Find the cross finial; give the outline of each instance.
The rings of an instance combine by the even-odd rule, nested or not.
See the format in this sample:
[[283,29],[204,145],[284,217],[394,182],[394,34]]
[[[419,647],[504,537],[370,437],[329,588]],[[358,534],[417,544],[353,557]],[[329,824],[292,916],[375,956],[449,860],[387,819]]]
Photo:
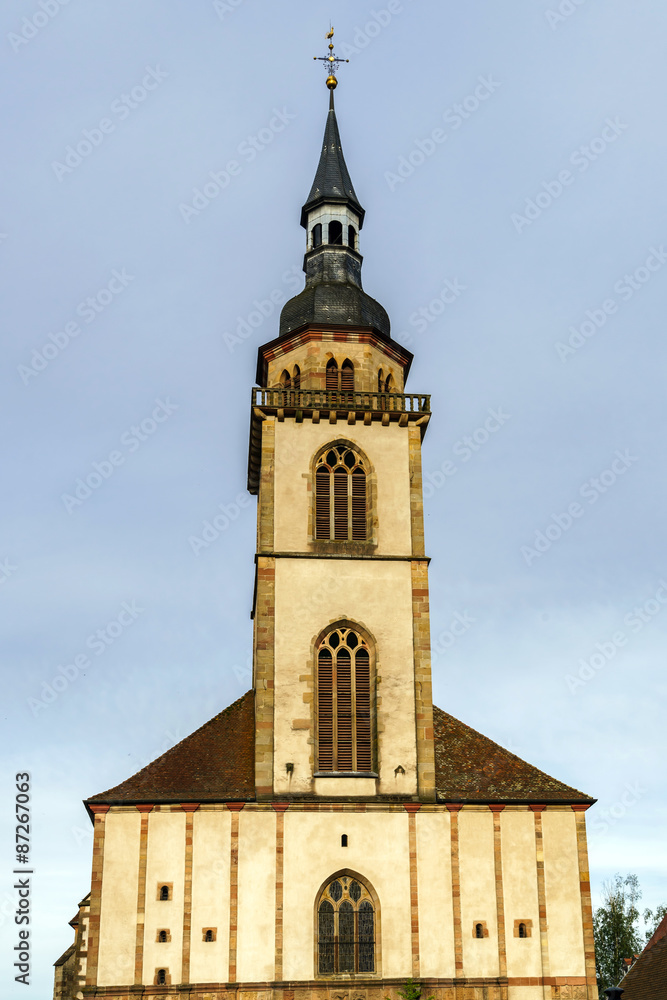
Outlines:
[[326,84],[330,91],[333,100],[333,91],[337,86],[338,82],[335,75],[341,62],[349,63],[349,59],[343,59],[335,55],[333,42],[334,30],[333,26],[330,26],[330,30],[325,38],[329,41],[329,54],[324,57],[313,57],[317,61],[323,61],[328,72]]

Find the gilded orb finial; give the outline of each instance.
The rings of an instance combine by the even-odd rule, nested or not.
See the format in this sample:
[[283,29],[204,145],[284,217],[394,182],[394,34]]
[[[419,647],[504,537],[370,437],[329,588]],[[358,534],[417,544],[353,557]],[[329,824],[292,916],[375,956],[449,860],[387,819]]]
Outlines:
[[337,87],[338,83],[336,75],[335,75],[341,62],[349,62],[349,59],[341,59],[335,55],[333,42],[334,30],[333,26],[330,26],[330,30],[325,37],[329,40],[328,50],[329,48],[329,55],[322,57],[314,57],[314,60],[323,61],[327,70],[328,74],[326,81],[327,88],[332,92]]

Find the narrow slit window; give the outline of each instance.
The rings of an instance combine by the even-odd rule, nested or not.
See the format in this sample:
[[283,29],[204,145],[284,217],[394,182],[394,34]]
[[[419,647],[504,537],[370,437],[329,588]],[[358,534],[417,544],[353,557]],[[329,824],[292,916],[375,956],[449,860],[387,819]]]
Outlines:
[[158,969],[156,977],[156,985],[166,985],[166,969]]
[[301,385],[301,374],[299,366],[295,365],[293,370],[292,377],[292,388],[296,391],[300,391]]
[[161,886],[159,895],[160,901],[168,901],[170,898],[170,890],[168,885]]
[[482,923],[477,923],[475,927],[475,937],[479,939],[484,938],[484,928]]
[[527,931],[526,924],[522,922],[523,923],[519,923],[519,937],[522,938],[526,938],[527,936]]
[[164,943],[162,942],[167,942],[167,934],[166,930],[161,930],[159,933],[159,939],[158,937],[159,942]]
[[318,248],[322,243],[322,225],[319,223],[313,227],[312,232],[312,245],[313,249]]

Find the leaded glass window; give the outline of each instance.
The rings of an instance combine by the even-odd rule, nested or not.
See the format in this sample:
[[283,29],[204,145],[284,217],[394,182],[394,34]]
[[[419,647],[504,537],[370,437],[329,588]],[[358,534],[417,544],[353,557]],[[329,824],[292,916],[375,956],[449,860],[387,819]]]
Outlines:
[[345,876],[333,880],[324,890],[318,908],[318,975],[367,974],[376,972],[375,949],[375,912],[371,894],[363,883],[351,877]]

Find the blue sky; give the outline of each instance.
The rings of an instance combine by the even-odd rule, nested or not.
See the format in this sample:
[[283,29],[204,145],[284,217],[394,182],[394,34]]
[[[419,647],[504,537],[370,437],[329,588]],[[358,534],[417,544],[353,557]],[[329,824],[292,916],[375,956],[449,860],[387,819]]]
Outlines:
[[[5,434],[0,599],[4,610],[3,791],[0,838],[7,873],[12,856],[13,773],[33,773],[35,891],[33,996],[49,995],[53,962],[72,940],[67,922],[89,886],[91,835],[81,799],[116,784],[192,731],[249,688],[255,504],[245,497],[249,405],[258,345],[277,335],[278,306],[300,287],[304,234],[297,224],[316,166],[328,99],[318,56],[332,16],[344,65],[335,101],[347,162],[367,217],[361,237],[365,288],[389,310],[394,336],[416,354],[407,389],[431,393],[434,414],[425,443],[427,550],[430,555],[435,699],[440,706],[543,769],[600,800],[588,816],[593,892],[615,872],[637,872],[649,907],[666,901],[664,735],[666,637],[664,327],[667,239],[664,193],[667,9],[613,0],[515,0],[510,9],[491,0],[382,0],[377,4],[304,2],[108,0],[6,4],[0,14],[4,172],[0,232],[4,291],[2,388]],[[25,996],[25,987],[10,987],[11,883],[4,875],[0,904],[4,997]],[[224,505],[230,527],[195,555],[192,541]],[[449,629],[457,614],[472,623],[458,638]],[[93,472],[94,489],[74,491]]]

